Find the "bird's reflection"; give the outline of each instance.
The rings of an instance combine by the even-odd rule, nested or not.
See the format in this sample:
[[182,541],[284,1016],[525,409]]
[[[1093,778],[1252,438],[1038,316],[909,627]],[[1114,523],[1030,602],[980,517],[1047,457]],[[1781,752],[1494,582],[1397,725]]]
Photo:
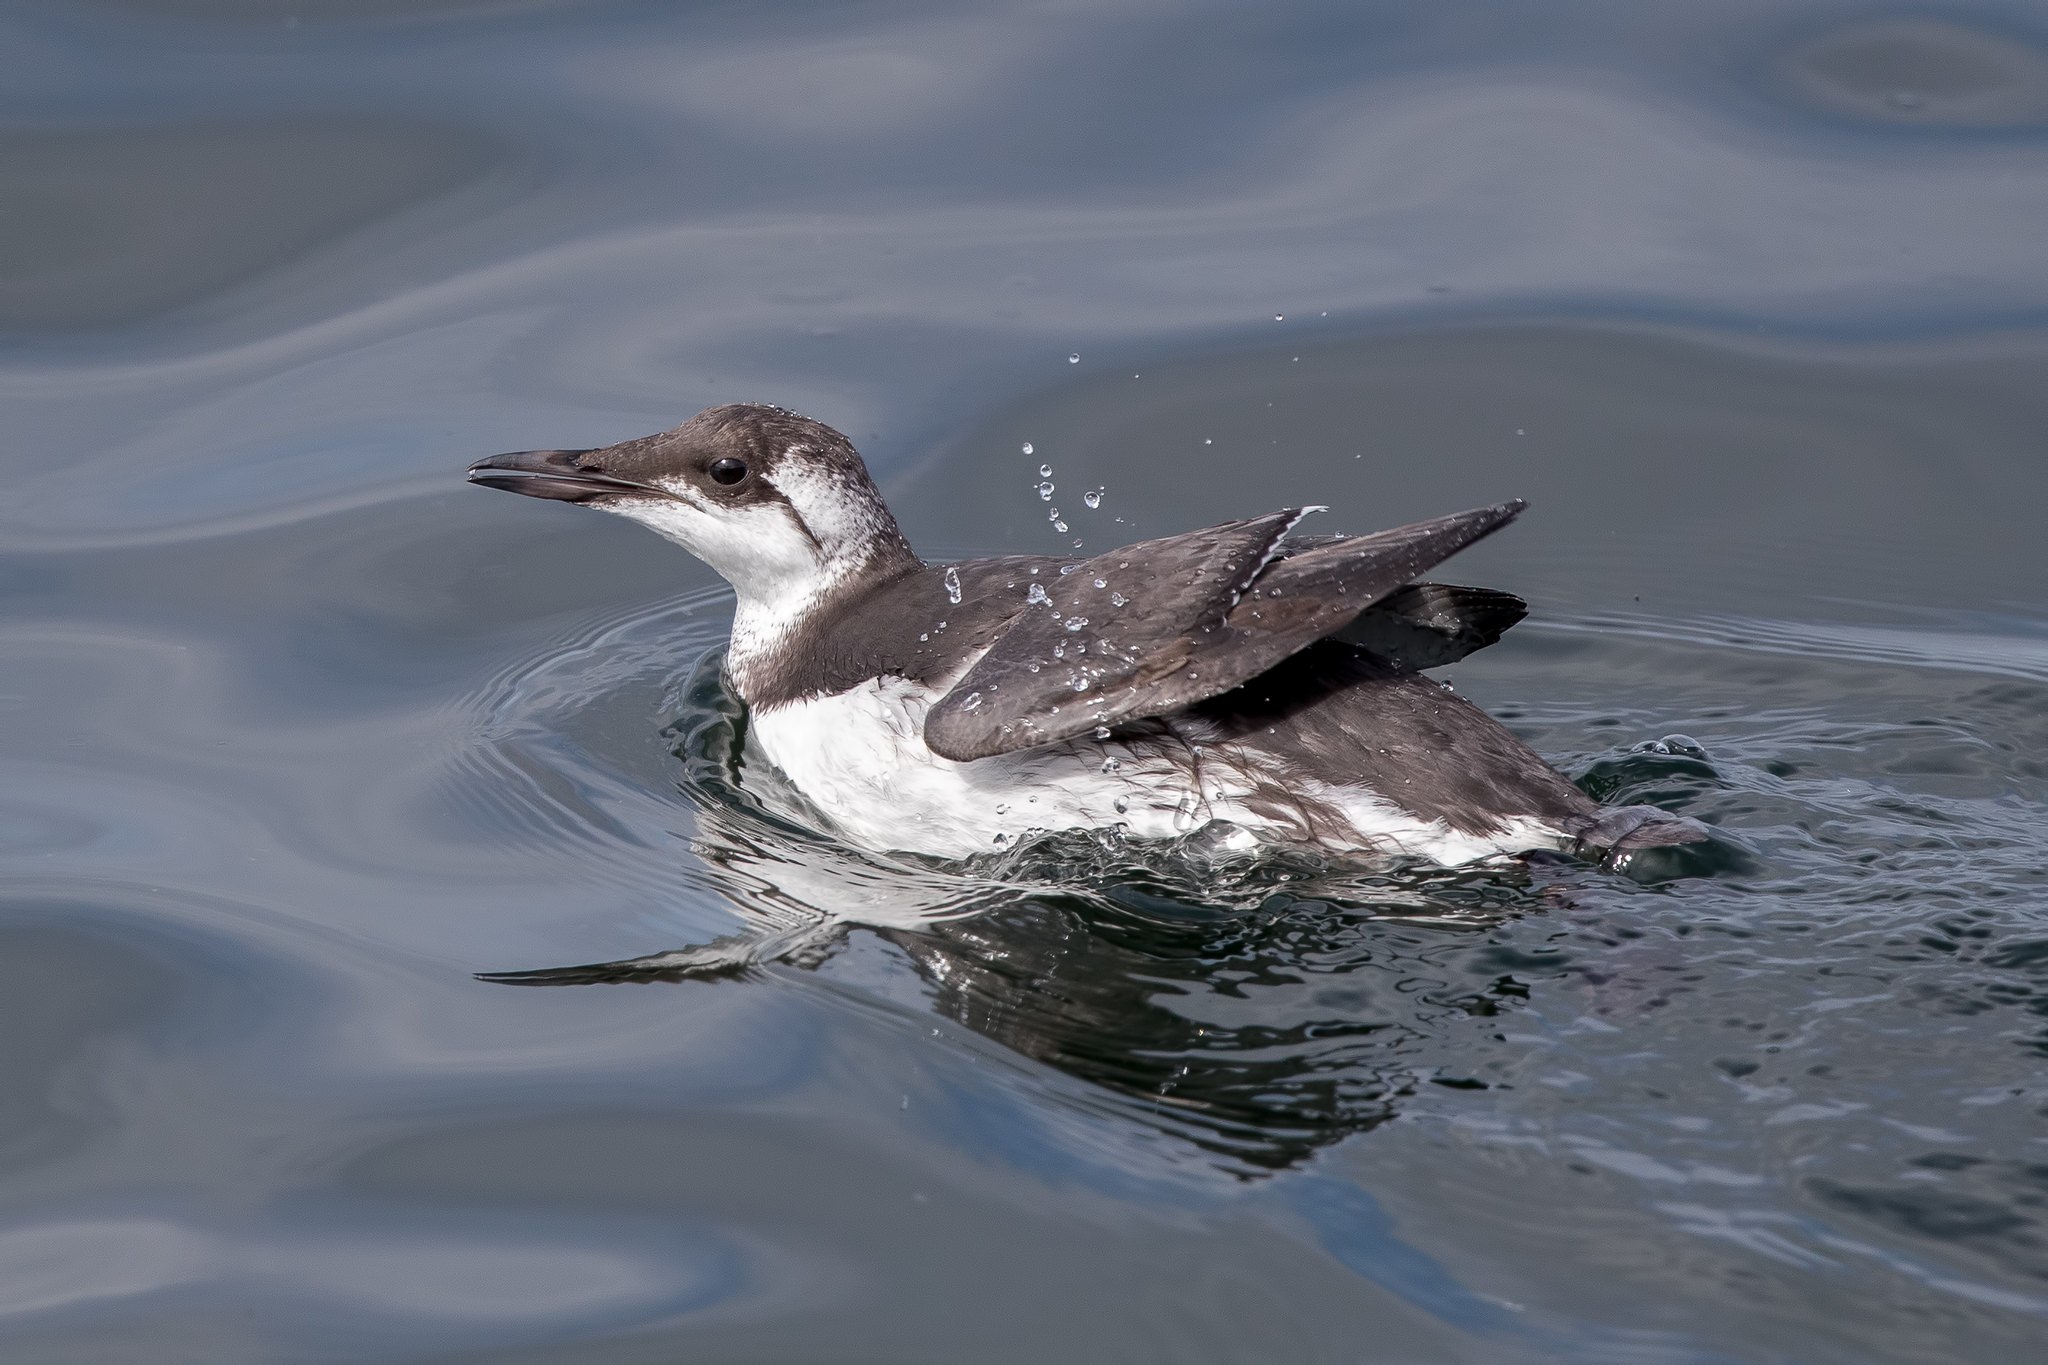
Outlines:
[[1096,836],[1066,836],[969,867],[879,856],[843,847],[779,816],[738,781],[744,716],[718,684],[714,665],[692,680],[685,715],[672,730],[700,815],[693,850],[748,922],[747,930],[709,943],[615,962],[485,975],[487,981],[531,985],[704,981],[746,975],[771,965],[818,969],[856,932],[890,942],[924,979],[933,1010],[1014,1051],[1116,1095],[1123,1109],[1186,1138],[1243,1173],[1282,1168],[1347,1135],[1386,1120],[1415,1083],[1442,1062],[1445,1028],[1496,1012],[1522,992],[1510,976],[1464,966],[1486,929],[1550,896],[1544,868],[1398,869],[1338,874],[1312,864],[1215,857],[1200,835],[1173,850],[1136,850]]

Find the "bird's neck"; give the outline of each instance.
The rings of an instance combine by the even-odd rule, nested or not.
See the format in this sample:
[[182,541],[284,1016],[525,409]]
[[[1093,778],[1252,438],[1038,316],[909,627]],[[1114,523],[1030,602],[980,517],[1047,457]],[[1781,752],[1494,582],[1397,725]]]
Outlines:
[[736,608],[725,668],[729,679],[741,700],[751,707],[763,692],[766,673],[786,666],[812,648],[822,632],[822,624],[876,587],[923,566],[899,532],[861,556],[840,556],[822,563],[818,574],[765,591],[736,590]]

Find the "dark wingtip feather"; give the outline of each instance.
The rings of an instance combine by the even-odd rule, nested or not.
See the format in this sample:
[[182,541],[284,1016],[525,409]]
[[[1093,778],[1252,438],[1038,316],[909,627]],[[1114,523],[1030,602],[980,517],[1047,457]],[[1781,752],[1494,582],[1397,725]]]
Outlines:
[[1448,665],[1492,644],[1527,615],[1527,604],[1516,595],[1496,590],[1426,582],[1406,585],[1367,609],[1332,637],[1364,648],[1392,662],[1417,671]]

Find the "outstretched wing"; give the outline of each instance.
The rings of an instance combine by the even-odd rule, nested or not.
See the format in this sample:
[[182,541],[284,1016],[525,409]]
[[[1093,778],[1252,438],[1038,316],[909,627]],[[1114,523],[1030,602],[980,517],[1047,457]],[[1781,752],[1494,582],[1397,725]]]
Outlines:
[[1044,587],[1008,629],[927,714],[924,739],[935,754],[964,761],[1060,741],[1103,727],[1166,713],[1232,689],[1321,637],[1330,634],[1444,558],[1511,520],[1524,506],[1519,501],[1322,544],[1279,559],[1279,540],[1305,513],[1298,509],[1134,545],[1081,562]]

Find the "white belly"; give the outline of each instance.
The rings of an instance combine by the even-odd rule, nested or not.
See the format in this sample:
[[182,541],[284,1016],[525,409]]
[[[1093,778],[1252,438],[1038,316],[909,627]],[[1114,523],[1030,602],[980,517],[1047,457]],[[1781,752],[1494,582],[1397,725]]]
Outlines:
[[[1243,844],[1304,842],[1303,824],[1248,798],[1283,784],[1259,776],[1242,755],[1213,754],[1201,763],[1172,740],[1076,740],[962,764],[936,755],[922,741],[924,714],[939,693],[902,679],[884,678],[843,692],[752,712],[748,732],[748,756],[764,758],[851,844],[877,851],[904,851],[951,859],[1000,852],[1040,832],[1121,827],[1128,836],[1148,840],[1181,837],[1219,820],[1239,827]],[[1450,864],[1557,842],[1548,831],[1510,829],[1498,837],[1475,837],[1415,817],[1362,789],[1306,783],[1294,776],[1283,785],[1339,818],[1319,825],[1313,843],[1329,851],[1404,853]]]

